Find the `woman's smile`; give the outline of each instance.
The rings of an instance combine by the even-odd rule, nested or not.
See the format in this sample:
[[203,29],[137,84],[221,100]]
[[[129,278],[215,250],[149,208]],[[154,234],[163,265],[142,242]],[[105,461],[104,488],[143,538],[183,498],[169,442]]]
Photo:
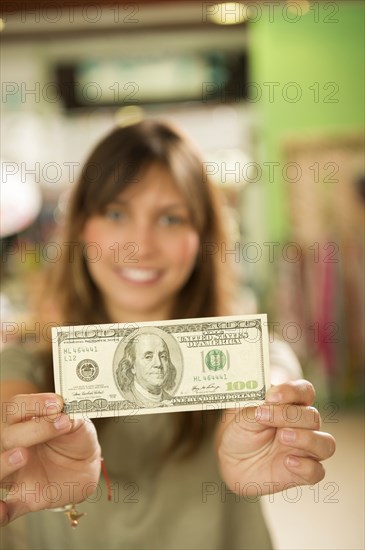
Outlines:
[[143,268],[139,268],[119,267],[116,271],[119,276],[125,281],[129,282],[133,284],[152,284],[156,282],[161,278],[162,274],[161,270]]

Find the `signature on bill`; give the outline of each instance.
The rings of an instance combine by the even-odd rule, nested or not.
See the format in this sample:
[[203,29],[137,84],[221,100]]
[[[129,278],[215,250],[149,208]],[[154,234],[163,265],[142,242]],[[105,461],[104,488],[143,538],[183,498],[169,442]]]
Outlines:
[[219,386],[212,383],[206,386],[200,386],[202,387],[194,386],[192,387],[192,391],[196,393],[196,394],[213,393],[219,391],[220,387]]

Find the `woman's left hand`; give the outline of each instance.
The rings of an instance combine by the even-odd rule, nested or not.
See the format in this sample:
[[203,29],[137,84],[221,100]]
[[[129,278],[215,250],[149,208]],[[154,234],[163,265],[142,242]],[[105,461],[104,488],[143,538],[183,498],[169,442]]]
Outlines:
[[323,479],[325,472],[322,461],[332,456],[335,451],[335,440],[331,435],[320,431],[320,414],[312,405],[315,397],[314,387],[303,379],[270,387],[263,406],[242,408],[236,411],[231,410],[223,411],[222,419],[217,434],[217,452],[222,476],[228,487],[236,493],[245,495],[258,494],[263,495],[281,491],[295,485],[315,484]]

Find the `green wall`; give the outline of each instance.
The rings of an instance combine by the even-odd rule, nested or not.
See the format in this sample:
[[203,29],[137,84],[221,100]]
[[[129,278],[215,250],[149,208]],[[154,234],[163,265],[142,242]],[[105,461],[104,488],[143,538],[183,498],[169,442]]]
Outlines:
[[[327,136],[331,134],[352,133],[364,128],[364,2],[343,2],[311,2],[312,8],[296,22],[296,14],[287,11],[285,5],[262,8],[262,15],[249,24],[249,41],[251,52],[251,74],[250,81],[255,83],[251,90],[251,99],[261,116],[262,124],[260,133],[262,161],[282,161],[281,143],[292,136]],[[277,178],[274,183],[262,182],[265,186],[266,231],[270,239],[284,239],[289,230],[282,182]],[[300,2],[290,2],[299,6]]]

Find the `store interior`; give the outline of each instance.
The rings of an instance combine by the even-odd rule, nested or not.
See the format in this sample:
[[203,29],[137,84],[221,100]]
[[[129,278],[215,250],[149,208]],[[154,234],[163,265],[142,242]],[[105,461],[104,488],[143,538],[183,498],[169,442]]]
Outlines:
[[[125,125],[147,117],[162,117],[179,125],[199,147],[204,157],[203,175],[210,176],[221,190],[227,204],[226,222],[231,236],[221,261],[233,261],[242,286],[237,301],[243,313],[266,312],[269,320],[269,333],[287,341],[299,356],[305,377],[316,385],[318,405],[327,430],[339,437],[338,453],[328,462],[329,477],[319,484],[319,493],[305,488],[298,497],[290,491],[286,498],[265,499],[265,509],[279,549],[359,549],[364,547],[364,437],[362,411],[364,392],[364,204],[365,198],[364,127],[364,3],[357,1],[318,2],[301,1],[255,2],[217,4],[204,2],[35,2],[35,9],[16,9],[17,1],[2,9],[1,28],[2,117],[1,132],[1,281],[2,347],[13,340],[31,316],[34,291],[47,264],[57,261],[57,232],[64,216],[68,194],[91,147],[115,125]],[[283,516],[289,527],[282,529]]]

